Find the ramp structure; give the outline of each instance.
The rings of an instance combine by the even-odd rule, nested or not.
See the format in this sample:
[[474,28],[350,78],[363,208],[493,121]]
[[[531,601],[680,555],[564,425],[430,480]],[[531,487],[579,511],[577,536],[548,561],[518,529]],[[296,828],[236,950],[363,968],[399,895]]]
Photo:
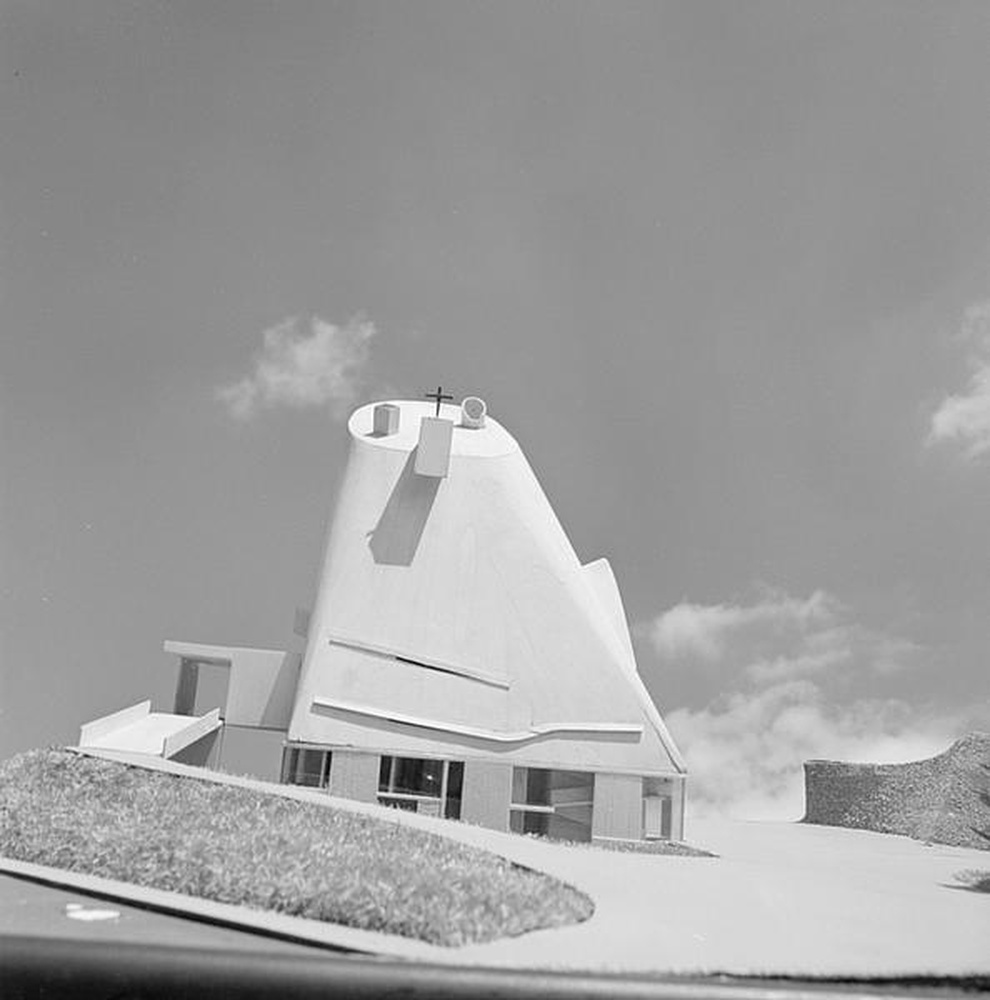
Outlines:
[[166,643],[182,660],[175,712],[193,712],[198,670],[203,663],[229,667],[229,683],[222,713],[228,724],[283,730],[282,781],[327,788],[329,793],[511,830],[567,839],[682,839],[685,767],[659,712],[639,676],[620,594],[607,559],[581,564],[518,444],[474,396],[452,406],[439,389],[430,402],[401,400],[362,406],[349,419],[350,451],[331,525],[302,660],[278,651]]
[[222,725],[218,708],[198,717],[183,714],[151,712],[151,701],[146,701],[93,721],[82,726],[79,742],[81,748],[110,749],[148,754],[185,763],[206,764],[216,744],[216,738]]

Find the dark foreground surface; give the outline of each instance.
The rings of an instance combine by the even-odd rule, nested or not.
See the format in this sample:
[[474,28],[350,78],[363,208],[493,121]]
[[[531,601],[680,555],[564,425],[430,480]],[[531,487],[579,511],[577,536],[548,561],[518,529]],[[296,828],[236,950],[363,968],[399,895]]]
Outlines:
[[[315,953],[313,947],[272,938],[264,938],[235,929],[197,921],[85,895],[72,890],[43,885],[0,873],[0,941],[6,961],[11,959],[10,941],[21,938],[47,942],[49,947],[69,948],[77,943],[82,952],[99,945],[153,945],[179,949],[193,948],[218,950],[230,953],[261,951],[299,956]],[[0,999],[6,995],[0,988]]]
[[[635,976],[616,977],[505,970],[467,969],[379,960],[316,948],[150,911],[0,875],[0,995],[5,999],[77,996],[151,998],[177,997],[420,998],[536,998],[572,1000],[579,998],[662,998],[666,1000],[795,1000],[799,998],[959,996],[990,992],[990,979],[945,979],[856,982],[771,981],[725,977],[667,979]],[[73,912],[87,914],[82,919],[68,915]]]
[[607,997],[678,1000],[793,1000],[862,997],[953,997],[988,993],[990,985],[986,980],[921,980],[835,983],[823,982],[736,980],[726,977],[675,979],[458,968],[316,954],[302,956],[217,949],[8,936],[0,937],[0,984],[4,998],[84,996],[91,997],[310,997],[333,998],[394,997],[463,1000],[540,998],[544,1000],[603,1000]]
[[264,997],[325,998],[427,998],[463,1000],[540,998],[546,1000],[661,998],[665,1000],[826,1000],[830,997],[957,997],[990,991],[989,982],[939,980],[847,983],[734,980],[718,976],[707,979],[663,979],[456,968],[312,954],[303,956],[172,946],[5,936],[0,937],[0,982],[3,998],[63,997],[70,996],[155,998],[173,997],[246,998]]

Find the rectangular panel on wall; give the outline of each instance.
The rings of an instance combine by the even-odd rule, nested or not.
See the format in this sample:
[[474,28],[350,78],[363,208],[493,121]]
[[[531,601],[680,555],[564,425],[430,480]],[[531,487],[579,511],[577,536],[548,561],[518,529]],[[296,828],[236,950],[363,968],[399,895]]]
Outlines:
[[377,754],[333,749],[331,762],[329,793],[335,796],[370,803],[377,802],[380,756]]
[[224,770],[236,774],[249,776],[276,783],[281,779],[281,762],[285,735],[284,731],[224,725],[220,762]]
[[509,810],[512,786],[512,765],[503,762],[480,760],[466,760],[464,766],[461,813],[461,820],[493,829],[507,831],[509,827]]
[[198,663],[194,660],[182,658],[180,662],[179,674],[176,689],[174,703],[174,714],[187,715],[195,715],[195,703],[198,684]]
[[595,779],[592,833],[593,837],[633,840],[642,840],[643,824],[643,779],[639,776],[602,773],[596,773]]
[[453,421],[439,417],[422,417],[418,444],[415,451],[414,468],[417,475],[441,478],[448,475],[452,441]]
[[225,720],[231,724],[279,730],[287,729],[291,715],[301,662],[301,654],[281,651],[242,649],[232,650],[232,654]]

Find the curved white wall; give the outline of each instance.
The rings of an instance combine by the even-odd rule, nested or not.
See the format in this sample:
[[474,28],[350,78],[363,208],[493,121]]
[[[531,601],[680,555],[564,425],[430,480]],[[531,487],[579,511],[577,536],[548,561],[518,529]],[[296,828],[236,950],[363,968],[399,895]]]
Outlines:
[[[635,671],[617,592],[609,598],[605,570],[582,567],[517,443],[491,416],[479,429],[454,426],[448,476],[434,479],[412,471],[420,417],[435,413],[431,403],[401,402],[398,434],[373,436],[373,405],[358,409],[350,420],[351,449],[332,524],[289,736],[291,740],[391,750],[397,753],[503,757],[533,764],[653,773],[682,770],[677,753]],[[438,724],[429,728],[394,720],[400,716]],[[513,742],[490,735],[529,733],[534,736]],[[459,408],[444,405],[440,415],[458,421]],[[560,727],[586,726],[586,732],[559,733]],[[418,665],[395,659],[389,653],[419,661]]]

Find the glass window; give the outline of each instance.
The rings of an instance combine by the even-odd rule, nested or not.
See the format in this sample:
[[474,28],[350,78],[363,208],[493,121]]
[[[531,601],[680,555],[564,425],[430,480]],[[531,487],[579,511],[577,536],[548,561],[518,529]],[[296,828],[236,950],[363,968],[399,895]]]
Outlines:
[[534,768],[513,768],[513,789],[512,800],[513,804],[521,804],[547,806],[551,805],[550,791],[551,783],[550,778],[551,774],[549,770]]
[[510,813],[510,828],[513,832],[538,834],[554,839],[586,842],[591,840],[594,790],[594,774],[587,772],[518,767],[513,769],[513,783]]
[[329,784],[329,777],[331,761],[331,752],[318,749],[287,747],[284,753],[282,781],[286,783],[310,787],[327,788]]
[[436,760],[397,758],[393,772],[390,791],[437,797],[441,795],[443,779],[444,762]]
[[379,773],[379,802],[386,805],[417,811],[421,813],[460,819],[463,780],[463,762],[449,762],[441,760],[397,757],[382,755]]
[[448,763],[447,794],[444,815],[450,819],[460,819],[463,784],[464,763],[460,761],[453,761]]
[[513,809],[510,813],[510,828],[511,832],[523,834],[534,834],[545,837],[549,835],[549,825],[550,815],[543,813],[536,813]]

